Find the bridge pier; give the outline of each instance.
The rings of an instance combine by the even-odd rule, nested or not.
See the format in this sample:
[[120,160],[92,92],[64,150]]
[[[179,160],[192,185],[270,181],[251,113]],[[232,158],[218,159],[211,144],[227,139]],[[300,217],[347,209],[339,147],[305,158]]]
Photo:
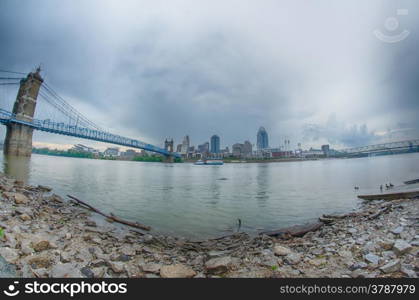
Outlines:
[[[26,78],[22,79],[20,83],[20,87],[18,93],[13,109],[13,113],[16,115],[16,119],[31,122],[34,116],[37,98],[40,88],[43,82],[43,80],[39,73],[41,72],[39,68],[34,72],[29,73]],[[32,144],[33,128],[20,124],[12,123],[7,125],[7,130],[4,145],[4,153],[9,155],[22,156],[31,156],[32,150]]]

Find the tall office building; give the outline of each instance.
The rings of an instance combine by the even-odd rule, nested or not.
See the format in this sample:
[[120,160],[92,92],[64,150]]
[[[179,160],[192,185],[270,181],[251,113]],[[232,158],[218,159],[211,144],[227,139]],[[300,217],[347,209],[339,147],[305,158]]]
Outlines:
[[181,153],[187,155],[189,150],[190,144],[189,136],[187,135],[186,135],[183,140],[181,150],[182,150]]
[[257,149],[260,150],[264,149],[269,148],[269,144],[268,135],[264,127],[260,127],[257,133]]
[[217,135],[213,135],[210,140],[211,143],[210,148],[210,152],[213,153],[220,153],[220,137]]
[[244,156],[248,157],[252,155],[252,145],[249,141],[245,141],[243,145],[243,152]]

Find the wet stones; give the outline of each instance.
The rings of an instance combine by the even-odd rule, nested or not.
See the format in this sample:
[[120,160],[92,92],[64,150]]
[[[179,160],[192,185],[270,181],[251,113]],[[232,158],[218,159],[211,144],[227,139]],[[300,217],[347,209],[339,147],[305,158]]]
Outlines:
[[27,204],[29,201],[28,197],[21,193],[13,192],[4,192],[3,195],[10,200],[14,201],[16,205],[17,204]]

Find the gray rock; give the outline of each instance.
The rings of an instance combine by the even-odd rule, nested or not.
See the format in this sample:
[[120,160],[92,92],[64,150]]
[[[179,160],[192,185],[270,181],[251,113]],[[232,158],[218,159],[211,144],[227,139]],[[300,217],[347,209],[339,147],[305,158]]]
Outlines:
[[115,262],[111,261],[110,260],[109,265],[113,272],[118,273],[123,273],[125,271],[124,264],[125,263],[119,262]]
[[106,269],[108,268],[104,267],[95,267],[97,268],[92,268],[91,271],[93,272],[94,278],[102,278],[104,277],[106,273]]
[[63,263],[58,263],[52,267],[49,275],[53,278],[80,278],[82,274],[81,273],[77,264],[72,263],[68,263],[62,264]]
[[12,278],[17,277],[16,273],[16,269],[14,265],[8,263],[4,258],[0,256],[0,278]]
[[406,253],[412,249],[412,247],[410,244],[403,240],[396,240],[396,241],[393,247],[394,252],[398,255],[401,255]]
[[19,256],[17,250],[7,247],[0,247],[0,257],[4,257],[2,258],[8,263],[14,263],[18,260]]
[[367,267],[369,265],[364,262],[357,262],[355,263],[348,268],[352,271],[359,269],[363,269]]
[[392,249],[395,242],[392,240],[383,240],[379,242],[379,246],[380,245],[382,249],[386,250],[390,250]]
[[349,228],[348,231],[349,233],[353,234],[357,233],[357,230],[354,228]]
[[292,250],[279,244],[275,244],[275,245],[273,249],[274,254],[280,256],[285,256],[292,253]]
[[380,258],[376,255],[372,253],[369,253],[365,255],[364,258],[366,261],[375,265],[378,265]]
[[403,233],[404,228],[403,226],[399,226],[391,230],[392,233],[396,235],[399,235],[402,231]]
[[415,271],[414,271],[410,269],[405,266],[402,266],[400,270],[400,271],[408,277],[411,278],[416,278],[418,277]]
[[353,278],[366,278],[368,274],[367,272],[361,269],[357,269],[355,270],[349,275]]
[[140,264],[141,269],[145,272],[159,274],[162,266],[161,264],[153,263],[147,263],[149,264],[141,265]]
[[299,263],[302,259],[302,258],[301,254],[297,253],[289,253],[284,259],[285,262],[291,265],[294,265]]
[[123,255],[130,256],[134,256],[136,254],[136,250],[130,245],[125,245],[127,244],[123,245],[120,249],[120,251]]
[[391,261],[385,265],[381,267],[380,268],[381,271],[385,273],[391,273],[399,271],[401,267],[401,264],[399,259]]
[[95,276],[92,270],[87,267],[84,267],[80,269],[80,271],[83,275],[84,276],[88,278],[94,278]]
[[209,258],[213,258],[225,256],[228,254],[228,251],[221,251],[211,250],[213,251],[209,251],[207,254]]

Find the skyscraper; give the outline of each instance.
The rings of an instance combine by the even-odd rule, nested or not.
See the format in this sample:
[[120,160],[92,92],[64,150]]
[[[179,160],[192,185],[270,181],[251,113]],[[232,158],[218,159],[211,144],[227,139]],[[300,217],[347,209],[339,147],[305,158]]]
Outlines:
[[260,127],[257,133],[257,149],[260,150],[264,149],[269,148],[269,144],[268,135],[264,127]]
[[190,142],[189,137],[190,136],[186,135],[183,140],[182,144],[181,153],[185,155],[187,155],[189,150]]
[[220,137],[217,135],[213,135],[210,140],[211,143],[210,148],[210,152],[213,153],[220,153]]

